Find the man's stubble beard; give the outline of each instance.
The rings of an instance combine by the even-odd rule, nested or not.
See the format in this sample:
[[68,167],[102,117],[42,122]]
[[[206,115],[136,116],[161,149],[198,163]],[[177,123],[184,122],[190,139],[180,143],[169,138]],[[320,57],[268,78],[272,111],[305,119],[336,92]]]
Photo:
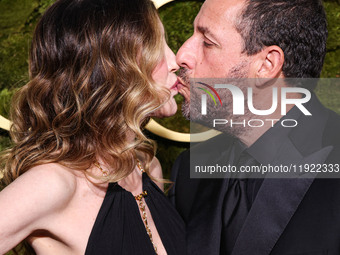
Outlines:
[[187,119],[188,120],[190,120],[190,102],[184,99],[184,100],[181,105],[181,109],[183,117]]
[[[188,120],[190,120],[190,101],[186,100],[185,96],[184,99],[181,105],[181,109],[183,117],[187,119]],[[184,84],[186,85],[184,86],[190,86],[190,81],[188,75],[188,69],[184,68],[181,68],[179,72],[179,76]]]
[[[233,107],[232,103],[233,99],[231,93],[227,93],[222,95],[224,108],[229,109],[222,112],[209,113],[209,116],[203,115],[200,113],[201,101],[197,98],[193,98],[192,93],[190,96],[190,101],[184,99],[181,109],[182,110],[182,114],[186,119],[194,121],[209,127],[213,126],[211,122],[216,116],[216,119],[220,119],[223,114],[223,119],[229,120],[231,119],[235,122],[247,121],[251,119],[254,115],[247,109],[245,109],[245,114],[240,116],[241,115],[233,115],[232,111]],[[249,61],[243,60],[229,71],[225,77],[227,79],[241,79],[245,81],[248,76],[249,65]],[[219,131],[225,132],[237,137],[241,136],[249,130],[249,127],[240,126],[230,127],[230,125],[222,125],[218,127]],[[179,75],[184,82],[188,85],[190,83],[188,75],[188,70],[183,68],[180,71]],[[248,86],[245,85],[244,82],[239,82],[238,86],[242,91],[244,95],[246,95]],[[196,117],[191,118],[191,115]]]

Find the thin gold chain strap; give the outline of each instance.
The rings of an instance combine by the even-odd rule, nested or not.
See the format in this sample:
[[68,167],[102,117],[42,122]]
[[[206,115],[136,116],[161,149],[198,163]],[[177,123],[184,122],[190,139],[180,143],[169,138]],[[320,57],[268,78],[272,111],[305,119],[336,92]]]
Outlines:
[[98,168],[99,168],[102,173],[104,177],[108,176],[109,172],[108,170],[104,170],[99,163],[100,162],[95,162],[94,165]]
[[[153,240],[152,233],[150,228],[148,224],[146,211],[144,201],[143,203],[143,199],[146,195],[147,197],[147,192],[145,189],[142,193],[136,196],[135,197],[135,198],[137,201],[142,214],[142,219],[144,223],[146,231],[154,248],[156,254],[158,254],[157,252],[157,248]],[[142,166],[140,161],[137,158],[137,165],[139,169],[141,172],[145,172],[145,171]]]
[[148,224],[147,216],[144,201],[143,203],[143,198],[147,195],[147,191],[145,189],[142,193],[136,196],[135,197],[135,198],[137,201],[140,209],[142,213],[142,219],[144,223],[146,231],[154,248],[156,254],[158,254],[157,252],[157,248],[153,240],[152,233],[150,228]]
[[[141,211],[142,215],[142,219],[144,223],[145,228],[147,233],[154,248],[156,254],[158,254],[156,245],[154,243],[151,230],[148,224],[147,217],[147,215],[144,202],[143,199],[146,195],[147,197],[147,191],[145,190],[140,194],[135,196],[135,198]],[[105,170],[100,166],[99,162],[95,162],[94,165],[100,169],[103,175],[103,176],[107,176],[109,174],[109,170]],[[145,171],[142,166],[141,162],[137,159],[137,166],[142,173],[145,172]]]

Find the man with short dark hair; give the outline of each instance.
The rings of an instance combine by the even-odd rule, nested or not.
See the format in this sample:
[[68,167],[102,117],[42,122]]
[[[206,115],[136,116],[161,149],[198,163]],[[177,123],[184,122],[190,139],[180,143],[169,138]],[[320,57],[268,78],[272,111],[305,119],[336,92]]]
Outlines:
[[[183,116],[210,126],[213,114],[224,114],[226,124],[235,118],[237,125],[226,125],[217,128],[225,133],[193,147],[179,156],[173,167],[172,178],[175,184],[168,194],[186,223],[187,231],[188,254],[223,254],[242,255],[291,254],[340,254],[340,179],[326,173],[331,168],[338,168],[340,161],[340,116],[322,106],[313,92],[317,81],[309,78],[319,78],[326,51],[327,27],[323,4],[318,0],[206,0],[194,22],[194,33],[183,45],[177,53],[177,62],[182,67],[180,93],[186,98],[182,108]],[[239,95],[251,92],[253,109],[250,102],[242,115],[244,125],[240,125],[240,115],[236,116],[230,108],[238,98],[219,90],[224,106],[206,115],[200,112],[202,87],[213,88],[213,84],[203,84],[198,91],[194,81],[189,89],[189,78],[202,79],[247,79],[253,81],[232,86]],[[233,174],[223,178],[191,178],[192,163],[202,165],[236,165],[238,170],[242,167],[287,165],[300,170],[299,174],[282,178],[263,176]],[[326,168],[326,172],[310,171],[312,165]],[[282,123],[286,120],[294,120],[297,124],[289,127]],[[281,101],[275,107],[274,90]],[[262,124],[254,127],[255,121]],[[291,82],[286,78],[295,78]],[[280,111],[285,107],[286,113]]]

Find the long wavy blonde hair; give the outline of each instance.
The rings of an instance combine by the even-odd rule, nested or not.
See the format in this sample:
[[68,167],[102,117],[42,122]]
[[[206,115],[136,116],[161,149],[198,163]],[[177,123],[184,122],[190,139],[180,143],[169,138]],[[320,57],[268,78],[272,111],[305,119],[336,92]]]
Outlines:
[[[118,181],[130,174],[134,169],[136,157],[143,156],[143,162],[147,171],[155,152],[155,145],[142,132],[141,127],[149,117],[164,101],[159,95],[167,94],[156,86],[151,73],[164,55],[163,37],[158,14],[151,0],[58,0],[43,15],[35,30],[30,53],[30,81],[18,91],[13,100],[11,116],[13,123],[10,133],[15,146],[6,151],[2,157],[3,180],[6,185],[34,166],[49,163],[58,163],[73,169],[87,171],[99,157],[114,170],[105,179],[111,181]],[[127,139],[131,134],[135,136],[135,140]]]

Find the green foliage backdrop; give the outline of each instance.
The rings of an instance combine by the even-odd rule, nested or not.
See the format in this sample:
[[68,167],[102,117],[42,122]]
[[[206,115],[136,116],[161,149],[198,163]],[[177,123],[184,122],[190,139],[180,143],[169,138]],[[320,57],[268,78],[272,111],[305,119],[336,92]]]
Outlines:
[[[40,16],[49,5],[55,1],[51,0],[0,0],[0,114],[4,116],[8,117],[10,101],[14,91],[28,81],[28,52],[33,30],[36,23]],[[201,5],[201,1],[178,1],[170,3],[160,9],[160,14],[167,32],[169,46],[176,52],[182,44],[192,34],[192,24],[195,16]],[[327,45],[327,55],[325,61],[325,65],[322,73],[322,77],[340,77],[340,0],[328,0],[325,3],[329,26],[329,37]],[[158,152],[157,156],[160,160],[162,164],[165,177],[169,177],[171,166],[178,154],[189,146],[187,143],[174,142],[148,134],[156,140],[158,144]],[[317,89],[317,93],[325,105],[340,113],[340,88],[332,88],[328,85]],[[189,123],[181,115],[179,110],[176,115],[170,118],[156,120],[170,129],[182,132],[189,132]],[[0,129],[0,151],[10,146],[11,142],[9,137],[8,132]],[[176,100],[180,106],[182,100],[181,96],[176,96]]]
[[[36,23],[40,16],[49,5],[55,1],[52,0],[0,0],[0,110],[0,114],[8,117],[9,103],[15,89],[25,84],[28,80],[28,51],[33,30]],[[180,46],[192,33],[192,24],[195,16],[201,5],[201,1],[176,1],[166,5],[160,9],[160,14],[167,32],[169,46],[176,52]],[[329,26],[329,37],[327,45],[327,54],[324,68],[322,72],[322,77],[340,77],[340,0],[328,0],[325,3]],[[149,134],[158,142],[158,156],[163,166],[165,176],[169,177],[170,168],[175,158],[180,152],[188,147],[189,144],[169,141]],[[324,104],[340,113],[340,88],[331,88],[326,86],[316,90]],[[176,115],[171,118],[156,120],[170,129],[182,132],[189,132],[189,123],[181,117],[179,110]],[[10,140],[7,131],[0,130],[0,150],[2,150],[10,145]],[[179,106],[182,101],[181,96],[175,96]]]

